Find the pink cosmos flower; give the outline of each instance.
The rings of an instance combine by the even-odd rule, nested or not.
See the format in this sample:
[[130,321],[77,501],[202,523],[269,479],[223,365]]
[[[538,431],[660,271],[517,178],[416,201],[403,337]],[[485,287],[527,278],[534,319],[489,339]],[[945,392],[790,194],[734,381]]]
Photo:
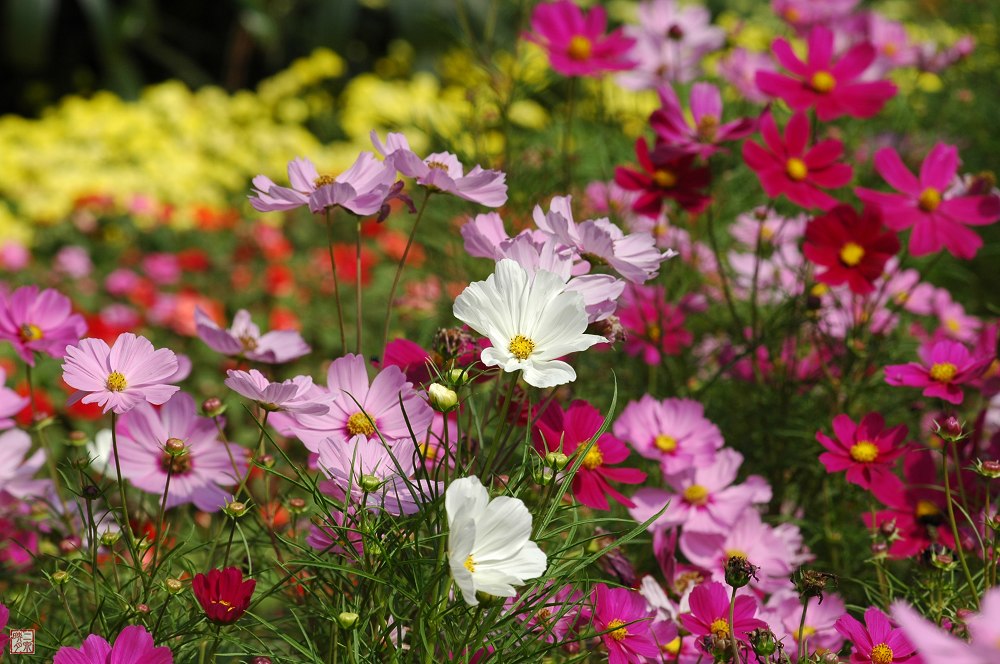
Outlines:
[[765,94],[783,99],[793,109],[800,112],[813,107],[820,121],[829,121],[845,115],[857,118],[871,118],[898,92],[896,86],[889,81],[861,82],[857,80],[876,58],[877,52],[870,43],[857,44],[834,64],[834,34],[828,27],[817,25],[810,32],[808,38],[808,58],[804,63],[794,52],[787,40],[779,37],[772,42],[772,51],[779,62],[792,76],[765,71],[757,72],[756,79],[758,86]]
[[716,452],[725,443],[718,427],[704,417],[704,410],[701,403],[687,399],[667,399],[660,401],[647,394],[640,399],[629,403],[615,422],[613,430],[615,436],[629,443],[641,456],[659,461],[663,473],[669,475],[681,472],[688,468],[710,465],[714,461]]
[[880,209],[887,227],[899,231],[913,227],[909,243],[910,252],[916,257],[936,252],[943,247],[958,258],[967,259],[974,257],[983,243],[979,235],[965,226],[988,225],[1000,219],[1000,197],[994,194],[945,196],[959,168],[958,150],[955,146],[938,143],[924,159],[918,178],[904,165],[898,153],[893,148],[883,148],[876,153],[874,160],[876,170],[898,193],[885,193],[859,187],[854,191],[861,200]]
[[399,133],[389,133],[384,145],[374,130],[371,133],[371,140],[375,148],[385,159],[385,163],[406,176],[414,179],[416,183],[429,189],[454,195],[469,201],[490,207],[499,207],[507,201],[507,187],[504,173],[496,170],[485,170],[477,165],[466,174],[462,164],[455,155],[447,152],[430,154],[423,160],[412,151],[405,136]]
[[952,635],[922,617],[911,607],[899,600],[892,605],[892,616],[915,649],[924,664],[985,664],[1000,661],[1000,589],[993,588],[983,595],[980,613],[964,619],[971,637],[970,643]]
[[777,248],[786,245],[797,245],[804,235],[809,217],[805,213],[791,217],[786,217],[777,213],[772,209],[762,206],[758,206],[751,211],[738,215],[735,222],[730,226],[729,231],[733,238],[752,251],[756,247],[758,235],[766,246]]
[[10,293],[0,289],[0,339],[9,341],[19,356],[28,364],[34,367],[34,352],[41,352],[56,358],[64,358],[67,345],[75,345],[86,331],[87,327],[82,315],[72,313],[71,300],[54,289],[46,289],[40,292],[37,286],[24,286]]
[[862,39],[870,43],[875,48],[877,55],[875,61],[865,72],[864,78],[880,77],[895,69],[917,64],[918,50],[907,34],[906,28],[902,23],[889,20],[874,10],[862,13],[851,21],[853,27],[858,30]]
[[256,402],[266,411],[283,411],[300,414],[321,415],[329,411],[329,400],[317,394],[310,376],[298,376],[282,382],[271,382],[255,368],[247,371],[228,370],[225,385],[242,396]]
[[346,512],[336,508],[331,511],[328,518],[318,522],[314,521],[310,523],[310,531],[306,538],[306,543],[318,551],[339,556],[343,556],[351,560],[361,560],[364,552],[364,533],[357,509],[352,505],[348,505]]
[[733,621],[731,633],[729,619],[730,598],[726,588],[721,582],[709,581],[695,587],[690,596],[690,612],[680,616],[680,621],[683,627],[696,637],[713,636],[721,638],[734,638],[747,643],[748,633],[759,627],[768,627],[764,621],[754,617],[758,608],[756,598],[746,595],[737,596],[735,601]]
[[59,250],[55,257],[53,268],[58,272],[72,279],[84,279],[89,276],[93,269],[93,265],[88,252],[84,247],[76,246],[66,246]]
[[648,657],[659,657],[660,649],[651,630],[654,612],[647,609],[645,599],[636,591],[626,588],[609,588],[604,583],[595,585],[592,595],[594,605],[593,626],[596,631],[605,633],[600,636],[608,652],[608,664],[641,664]]
[[164,403],[180,388],[164,383],[178,372],[178,360],[170,349],[155,349],[148,339],[125,332],[117,338],[111,348],[104,340],[89,338],[81,340],[77,347],[67,346],[63,370],[63,380],[77,391],[69,399],[69,405],[82,400],[83,404],[95,403],[102,407],[105,413],[112,411],[121,415],[144,401],[158,406]]
[[799,31],[817,24],[832,24],[849,16],[860,0],[825,0],[819,3],[812,0],[772,0],[771,5],[774,13]]
[[784,193],[792,202],[805,208],[832,209],[838,201],[819,189],[838,188],[848,184],[854,172],[849,165],[836,161],[843,155],[843,143],[834,139],[823,140],[807,150],[810,134],[808,117],[802,112],[795,113],[788,122],[783,139],[769,110],[761,116],[760,127],[766,148],[752,141],[747,141],[743,144],[742,153],[744,161],[755,171],[767,195],[774,198]]
[[261,335],[259,327],[254,324],[248,311],[241,309],[235,314],[232,326],[224,331],[198,306],[195,311],[197,334],[209,347],[218,352],[231,356],[241,356],[252,361],[274,364],[284,363],[308,354],[312,350],[296,330],[277,330]]
[[[610,467],[625,461],[630,452],[624,443],[608,433],[603,433],[590,448],[573,478],[572,489],[574,497],[582,504],[597,510],[609,510],[608,496],[628,507],[634,507],[633,502],[609,485],[609,480],[629,484],[640,484],[646,479],[646,473],[633,468]],[[537,422],[533,434],[535,448],[543,455],[549,452],[560,451],[570,458],[590,441],[603,425],[604,418],[598,410],[586,401],[578,400],[573,402],[565,412],[558,405],[547,408]]]
[[[836,593],[824,593],[822,601],[815,597],[809,598],[806,610],[806,622],[802,630],[806,642],[807,654],[829,651],[838,652],[844,643],[844,638],[835,628],[836,621],[846,613],[845,601]],[[803,607],[798,594],[789,590],[772,596],[768,601],[771,617],[767,621],[780,641],[783,637],[786,651],[795,650],[793,645],[798,643],[799,629]]]
[[892,386],[924,387],[922,394],[927,397],[937,397],[954,404],[962,403],[964,396],[961,385],[975,381],[988,367],[993,358],[974,356],[964,344],[947,338],[921,345],[917,352],[921,362],[912,362],[902,365],[885,366],[885,381]]
[[[200,511],[213,512],[220,510],[232,494],[224,488],[238,484],[246,471],[247,462],[241,448],[219,441],[216,425],[212,419],[198,416],[194,399],[189,395],[179,391],[158,410],[142,402],[120,420],[120,435],[124,443],[119,446],[122,475],[143,491],[160,496],[167,490],[166,508],[192,502]],[[166,448],[167,441],[173,439],[183,442],[185,451],[179,455],[171,455]]]
[[848,614],[844,614],[835,624],[836,630],[852,642],[854,647],[850,659],[850,664],[894,664],[906,662],[911,660],[920,661],[918,654],[901,629],[893,628],[887,616],[875,607],[870,607],[864,613],[865,625]]
[[569,0],[536,4],[531,19],[532,32],[523,36],[528,40],[538,44],[547,51],[550,64],[555,71],[565,76],[585,76],[596,77],[606,72],[628,70],[635,64],[626,58],[635,41],[624,36],[620,28],[607,35],[607,16],[604,8],[598,5],[585,14],[578,6]]
[[22,396],[13,390],[5,387],[6,377],[6,371],[0,366],[0,430],[6,429],[14,426],[15,422],[13,418],[16,415],[30,403],[30,399],[26,396]]
[[45,462],[45,450],[37,449],[30,457],[27,456],[32,446],[30,434],[18,429],[12,429],[0,434],[0,448],[4,455],[4,463],[0,465],[0,497],[9,496],[24,501],[32,498],[45,496],[50,486],[50,480],[40,479],[33,479]]
[[0,603],[0,653],[3,653],[10,638],[8,635],[6,630],[9,618],[9,609],[2,603]]
[[902,443],[909,429],[903,424],[886,430],[882,414],[876,412],[865,415],[857,425],[845,414],[837,415],[832,422],[836,438],[832,439],[819,431],[815,436],[827,451],[818,457],[829,474],[846,470],[846,480],[870,491],[881,500],[902,490],[902,484],[898,476],[893,473],[893,464],[907,449]]
[[105,639],[95,634],[91,634],[83,642],[80,648],[61,647],[56,654],[52,664],[120,664],[140,662],[144,664],[173,664],[173,655],[167,646],[155,647],[152,635],[141,625],[131,625],[123,629],[115,640],[113,646]]
[[653,112],[650,118],[650,124],[659,141],[696,154],[703,158],[707,158],[722,149],[718,144],[740,139],[752,133],[755,129],[756,122],[750,118],[743,118],[722,124],[722,98],[719,89],[712,84],[700,82],[692,86],[690,94],[690,108],[691,120],[689,121],[672,86],[668,84],[659,89],[661,108]]
[[359,216],[368,216],[383,212],[385,201],[392,193],[396,172],[392,164],[380,162],[371,152],[362,152],[350,168],[338,176],[320,175],[312,162],[305,158],[297,158],[288,163],[288,172],[291,188],[280,187],[264,175],[258,175],[253,180],[254,189],[249,202],[258,212],[285,211],[308,205],[312,213],[321,213],[334,206],[340,206]]
[[663,478],[669,490],[646,487],[640,488],[632,498],[636,505],[628,510],[636,521],[645,522],[667,505],[660,517],[649,526],[652,530],[681,526],[705,532],[717,532],[729,530],[751,504],[770,501],[771,489],[760,476],[750,476],[744,484],[733,485],[743,458],[740,453],[730,448],[724,448],[718,452],[713,465],[688,470],[682,473]]
[[[517,615],[523,622],[525,629],[548,643],[561,643],[569,638],[571,634],[578,633],[581,627],[590,623],[592,616],[592,608],[586,603],[582,602],[584,596],[570,585],[565,585],[553,591],[551,579],[541,588],[529,592],[523,605],[532,608]],[[509,599],[506,604],[511,605],[515,600]]]
[[676,355],[693,342],[693,334],[685,326],[685,315],[681,309],[667,301],[664,287],[631,285],[624,290],[617,313],[621,323],[628,332],[625,342],[624,349],[628,356],[641,357],[646,364],[659,365],[663,355]]
[[741,47],[732,50],[720,59],[718,66],[719,76],[731,84],[744,99],[750,102],[763,105],[769,101],[769,97],[761,93],[756,83],[756,75],[758,71],[776,71],[776,64],[770,54],[750,51]]
[[329,407],[328,412],[295,414],[291,430],[310,451],[318,451],[317,445],[329,437],[345,442],[359,435],[366,440],[377,443],[380,438],[391,444],[401,440],[413,441],[411,432],[422,441],[433,419],[433,412],[423,392],[417,392],[398,367],[388,365],[369,382],[367,363],[362,355],[348,354],[332,362],[327,371],[327,389],[313,388],[314,392],[325,397]]

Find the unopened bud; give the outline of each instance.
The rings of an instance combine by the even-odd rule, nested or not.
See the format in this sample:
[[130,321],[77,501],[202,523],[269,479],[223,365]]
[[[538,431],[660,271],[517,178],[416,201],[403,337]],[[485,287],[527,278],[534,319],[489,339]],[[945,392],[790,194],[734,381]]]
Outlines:
[[174,578],[169,578],[164,582],[164,586],[168,593],[172,594],[176,594],[181,592],[184,587],[183,583],[179,580]]
[[953,442],[960,440],[963,436],[963,425],[954,415],[950,415],[942,422],[938,423],[938,434],[945,440]]
[[89,441],[89,436],[85,432],[79,431],[70,431],[67,437],[69,444],[73,446],[80,447],[86,445]]
[[382,485],[382,481],[377,477],[373,475],[363,475],[360,479],[359,484],[363,491],[370,493],[375,491]]
[[1000,461],[996,460],[977,460],[973,469],[980,475],[989,479],[995,479],[1000,478]]
[[755,653],[759,658],[767,658],[776,651],[778,644],[776,636],[770,629],[764,628],[757,628],[751,632],[748,636]]
[[183,440],[171,437],[166,440],[165,447],[165,451],[171,456],[181,456],[187,452],[187,448]]
[[272,664],[272,660],[265,656],[254,656],[250,661],[251,664]]
[[70,580],[70,576],[67,572],[62,570],[58,570],[51,575],[51,581],[56,585],[62,585],[66,583]]
[[261,466],[268,469],[272,468],[275,464],[275,459],[272,455],[268,454],[263,454],[256,458],[256,463]]
[[557,470],[561,470],[565,468],[569,461],[568,456],[561,452],[556,451],[547,453],[545,457],[545,463],[547,467]]
[[898,531],[895,519],[891,519],[883,522],[879,526],[879,532],[884,538],[891,539],[897,535]]
[[733,588],[741,588],[747,585],[751,578],[756,579],[756,573],[759,568],[750,563],[744,555],[730,555],[725,562],[725,580],[728,585]]
[[248,511],[248,507],[245,503],[238,501],[232,501],[227,503],[223,509],[226,514],[232,518],[238,518],[243,516]]
[[445,376],[448,382],[452,385],[457,387],[465,384],[469,381],[469,376],[467,371],[463,369],[453,368],[446,373]]
[[84,500],[94,500],[100,497],[102,492],[98,486],[91,484],[89,484],[83,488],[81,492]]
[[150,611],[150,607],[144,603],[139,603],[135,608],[136,612],[140,614],[148,614]]
[[218,397],[209,397],[202,402],[202,410],[205,415],[209,417],[217,417],[221,415],[225,412],[226,408],[225,404]]
[[478,591],[474,594],[476,598],[484,607],[488,607],[500,604],[504,602],[505,598],[492,595],[483,591]]
[[877,558],[881,558],[887,555],[889,548],[888,544],[882,541],[876,541],[871,544],[871,551],[873,556]]
[[542,486],[546,486],[552,483],[555,478],[555,472],[552,467],[545,466],[533,468],[532,473],[533,480],[538,484]]
[[438,383],[432,383],[428,388],[428,393],[430,404],[435,410],[443,413],[447,413],[457,407],[459,399],[457,393],[453,390],[445,386]]
[[100,541],[102,545],[109,548],[114,546],[121,538],[121,531],[106,531],[100,535]]
[[359,618],[358,614],[351,612],[345,612],[340,613],[337,618],[338,623],[342,629],[348,630],[353,628],[357,622]]
[[304,512],[307,506],[306,500],[298,497],[295,497],[288,500],[287,507],[290,512],[294,514],[300,514]]

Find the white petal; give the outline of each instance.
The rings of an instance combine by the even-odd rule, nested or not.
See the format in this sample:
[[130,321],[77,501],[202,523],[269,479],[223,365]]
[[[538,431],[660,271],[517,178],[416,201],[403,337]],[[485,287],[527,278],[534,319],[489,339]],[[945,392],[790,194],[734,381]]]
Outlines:
[[575,381],[577,376],[574,369],[567,363],[557,360],[531,362],[529,366],[525,367],[522,376],[528,384],[540,388],[552,387]]
[[452,481],[447,488],[445,495],[445,505],[450,529],[460,513],[464,512],[465,516],[477,521],[486,509],[489,502],[489,496],[487,490],[476,476],[469,476]]

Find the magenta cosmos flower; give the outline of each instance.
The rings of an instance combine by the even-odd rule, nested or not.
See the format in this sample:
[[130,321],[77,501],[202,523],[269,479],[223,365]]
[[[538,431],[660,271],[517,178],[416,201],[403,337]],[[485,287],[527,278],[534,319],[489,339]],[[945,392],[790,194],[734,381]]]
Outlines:
[[[193,502],[198,509],[207,512],[219,511],[225,504],[232,493],[223,488],[238,484],[246,469],[246,460],[242,449],[219,442],[217,426],[212,419],[197,416],[194,398],[184,393],[177,393],[157,411],[144,402],[122,417],[120,437],[127,443],[119,446],[122,475],[143,491],[162,497],[167,489],[166,508]],[[168,450],[168,441],[183,443],[183,452],[175,455]]]
[[717,452],[725,443],[717,426],[705,418],[702,403],[686,399],[666,399],[660,402],[647,394],[638,401],[630,402],[624,409],[614,425],[613,432],[619,438],[628,442],[641,456],[659,461],[663,474],[676,474],[688,468],[711,465]]
[[791,117],[785,129],[784,138],[779,133],[771,112],[766,110],[761,119],[760,127],[766,148],[752,141],[746,141],[743,145],[742,153],[744,161],[755,171],[767,195],[774,198],[784,193],[792,202],[805,208],[816,208],[828,210],[837,205],[837,200],[820,190],[844,187],[851,179],[853,172],[849,165],[838,162],[843,153],[843,143],[834,139],[823,140],[807,150],[810,134],[808,117],[800,111]]
[[884,230],[881,217],[875,208],[866,206],[860,215],[849,205],[838,205],[833,210],[810,221],[806,227],[803,254],[808,260],[825,269],[816,275],[817,281],[834,286],[846,283],[852,292],[863,295],[870,293],[874,290],[874,283],[883,273],[887,261],[899,251],[899,240],[894,232]]
[[892,469],[895,462],[907,449],[902,444],[908,430],[904,424],[886,430],[883,416],[876,412],[865,415],[857,425],[845,414],[837,415],[833,421],[834,439],[818,431],[815,438],[828,450],[820,455],[819,459],[829,473],[846,471],[846,480],[870,491],[883,502],[902,491],[902,482]]
[[67,346],[63,370],[63,380],[77,391],[69,398],[69,405],[81,401],[86,404],[96,403],[106,412],[125,413],[144,401],[157,405],[165,403],[179,388],[165,383],[178,372],[178,360],[170,349],[155,349],[148,339],[125,332],[117,338],[110,348],[104,340],[89,338],[81,340],[77,347]]
[[646,601],[640,593],[627,588],[610,588],[604,584],[597,584],[593,591],[594,610],[593,615],[593,626],[596,631],[604,633],[600,636],[608,652],[608,664],[632,664],[648,661],[644,658],[658,658],[661,653],[651,628],[656,613],[647,608]]
[[401,440],[412,440],[411,430],[419,442],[423,440],[432,422],[434,413],[427,401],[425,393],[416,391],[398,366],[387,366],[370,381],[366,361],[362,355],[349,354],[333,361],[328,368],[326,397],[330,409],[325,413],[295,413],[290,429],[310,451],[316,451],[323,440],[331,438],[344,443],[359,435],[370,441],[378,442],[380,438],[391,444]]
[[693,635],[697,637],[712,636],[719,638],[734,638],[747,643],[748,633],[757,628],[767,627],[766,622],[754,617],[758,607],[756,598],[746,595],[737,596],[735,601],[732,631],[729,622],[730,595],[722,583],[712,581],[702,583],[693,589],[689,598],[690,612],[680,615],[681,625]]
[[256,402],[266,411],[282,411],[318,415],[329,412],[328,400],[317,394],[311,376],[298,376],[282,382],[271,382],[262,373],[255,369],[248,371],[228,370],[225,385],[242,396]]
[[371,140],[377,151],[385,157],[385,162],[404,175],[413,178],[417,184],[430,190],[443,192],[489,207],[499,207],[507,201],[507,188],[505,173],[495,170],[485,170],[477,165],[466,174],[463,165],[454,154],[445,152],[432,154],[422,159],[412,151],[405,136],[399,133],[388,133],[385,145],[380,140],[374,129],[371,133]]
[[719,143],[741,139],[754,131],[756,123],[752,118],[743,118],[722,124],[722,100],[720,90],[712,84],[700,82],[692,86],[690,96],[690,121],[681,105],[676,93],[668,83],[658,90],[662,106],[651,115],[650,124],[660,141],[707,158],[721,149]]
[[898,193],[885,193],[859,187],[854,191],[861,200],[880,209],[887,226],[897,232],[913,227],[908,248],[915,257],[937,252],[943,247],[958,258],[968,259],[973,258],[983,243],[979,235],[965,226],[990,224],[1000,219],[1000,195],[964,195],[945,198],[945,192],[952,184],[959,166],[958,150],[955,146],[938,143],[924,159],[918,178],[904,165],[898,153],[892,148],[883,148],[876,153],[874,163],[876,170]]
[[900,664],[911,660],[920,661],[915,650],[901,629],[893,628],[887,616],[875,607],[871,607],[864,613],[865,625],[848,614],[843,615],[836,623],[836,630],[852,642],[854,647],[850,657],[850,664]]
[[641,357],[647,365],[659,365],[663,355],[677,355],[693,342],[693,333],[685,327],[685,316],[681,308],[667,301],[666,292],[664,286],[651,286],[629,285],[623,293],[617,313],[621,323],[628,333],[624,343],[624,349],[627,355]]
[[779,62],[792,76],[763,70],[756,74],[757,85],[764,94],[783,99],[793,109],[799,111],[814,107],[819,120],[828,121],[846,115],[857,118],[868,118],[876,115],[897,92],[896,86],[888,81],[863,82],[858,79],[875,60],[878,51],[868,42],[854,45],[837,62],[833,62],[834,50],[834,33],[825,26],[814,26],[808,35],[808,56],[805,62],[799,59],[788,42],[781,37],[772,41],[772,51]]
[[63,358],[67,345],[75,345],[86,331],[87,327],[82,315],[72,313],[71,300],[54,289],[46,289],[40,292],[37,286],[24,286],[11,293],[0,291],[0,338],[10,342],[18,354],[27,364],[34,366],[34,352],[41,352],[57,358]]
[[896,386],[923,387],[923,396],[940,398],[954,404],[960,404],[964,397],[961,385],[972,382],[980,376],[991,363],[992,358],[974,356],[964,344],[953,340],[944,339],[934,342],[925,343],[918,349],[919,363],[913,362],[902,365],[885,366],[885,377],[888,384]]
[[555,71],[565,76],[598,76],[606,72],[629,70],[636,64],[627,57],[636,40],[625,36],[620,28],[606,35],[607,17],[604,8],[598,5],[585,14],[578,6],[569,0],[560,0],[556,2],[541,3],[536,6],[531,17],[532,33],[526,34],[525,38],[538,44],[547,51],[550,64]]
[[197,334],[209,347],[216,351],[229,356],[241,356],[251,361],[275,364],[287,362],[308,354],[311,350],[296,330],[275,330],[262,335],[258,326],[254,324],[249,313],[242,308],[235,314],[232,326],[227,329],[221,329],[201,308],[196,308],[195,315]]
[[312,162],[305,158],[297,158],[288,163],[288,172],[291,188],[277,186],[272,180],[261,174],[253,179],[254,190],[250,198],[251,204],[258,212],[285,211],[308,205],[312,213],[321,213],[335,206],[339,206],[359,216],[367,216],[382,212],[386,199],[391,193],[396,176],[395,168],[390,164],[381,162],[371,152],[363,152],[349,169],[338,176],[320,175]]
[[[646,473],[637,469],[612,467],[625,461],[629,454],[627,446],[609,433],[604,433],[597,440],[584,457],[572,481],[573,496],[583,505],[600,510],[609,510],[608,496],[628,507],[634,507],[633,503],[609,484],[609,480],[629,484],[641,484],[646,478]],[[568,457],[572,457],[584,448],[602,427],[604,418],[597,409],[586,401],[578,400],[573,402],[565,412],[559,406],[552,406],[546,409],[533,430],[535,448],[543,455],[560,451]]]
[[202,607],[208,619],[217,625],[225,625],[234,623],[249,609],[250,603],[256,584],[254,579],[243,579],[242,571],[234,566],[223,569],[212,569],[206,574],[198,573],[193,579],[192,590],[197,600]]
[[152,636],[142,625],[132,625],[123,629],[115,640],[113,646],[105,639],[95,634],[91,634],[83,642],[80,648],[62,647],[56,654],[52,664],[121,664],[141,662],[143,664],[173,664],[173,657],[169,647],[155,647]]

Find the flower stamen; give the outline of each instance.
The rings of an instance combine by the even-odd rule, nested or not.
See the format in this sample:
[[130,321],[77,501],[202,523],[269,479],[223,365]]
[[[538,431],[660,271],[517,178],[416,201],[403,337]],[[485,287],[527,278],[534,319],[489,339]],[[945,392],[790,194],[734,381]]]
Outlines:
[[626,624],[624,620],[614,619],[607,623],[607,627],[610,631],[609,634],[614,641],[623,641],[629,634],[628,629],[622,626]]
[[509,343],[508,350],[513,356],[519,360],[526,360],[534,350],[535,344],[532,340],[522,335],[518,334],[513,337]]
[[849,454],[853,460],[860,463],[869,463],[875,461],[879,454],[879,450],[877,446],[871,442],[866,440],[861,440],[850,447]]
[[124,391],[127,387],[127,381],[123,374],[117,371],[111,372],[106,380],[106,387],[109,391],[116,392]]
[[370,436],[375,433],[375,428],[369,415],[362,410],[351,415],[348,420],[346,429],[351,436],[358,435]]

